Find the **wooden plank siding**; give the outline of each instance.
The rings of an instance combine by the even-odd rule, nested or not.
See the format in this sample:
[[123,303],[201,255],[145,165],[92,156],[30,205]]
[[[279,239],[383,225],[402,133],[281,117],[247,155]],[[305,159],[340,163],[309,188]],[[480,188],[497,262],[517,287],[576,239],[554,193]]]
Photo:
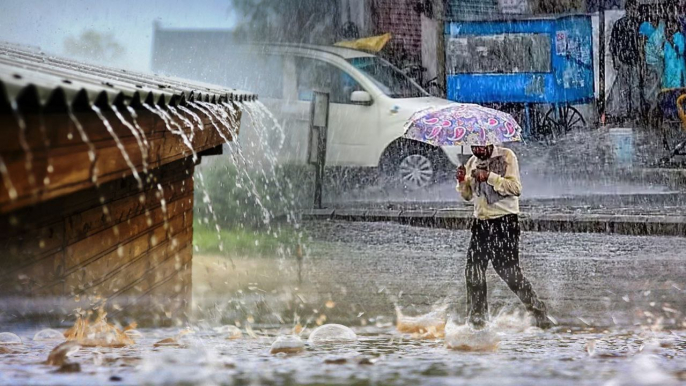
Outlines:
[[[136,307],[150,311],[150,303],[164,312],[153,317],[158,323],[171,324],[174,318],[185,314],[191,299],[194,174],[195,165],[190,152],[179,135],[171,133],[161,119],[148,111],[137,111],[139,124],[150,144],[148,151],[148,172],[144,174],[141,150],[130,130],[110,111],[105,114],[143,180],[142,189],[102,121],[93,113],[81,113],[76,115],[96,149],[97,185],[91,178],[92,164],[88,157],[89,146],[82,142],[73,122],[67,114],[26,114],[25,143],[31,147],[31,161],[35,182],[31,183],[26,166],[27,157],[20,142],[19,126],[13,115],[0,115],[0,151],[19,197],[12,201],[5,187],[0,188],[0,297],[33,299],[60,298],[67,302],[86,306],[95,299],[107,299],[111,312],[121,315]],[[195,132],[192,144],[197,153],[221,146],[224,142],[208,117],[198,111],[205,129]],[[238,122],[231,122],[233,131],[238,132]],[[129,112],[123,112],[127,121],[132,122]],[[184,122],[175,119],[182,128]]]
[[[84,189],[94,185],[91,174],[94,169],[98,184],[119,179],[132,173],[113,137],[106,129],[102,120],[93,112],[75,114],[77,120],[84,129],[96,151],[95,169],[89,159],[89,146],[82,141],[74,123],[67,114],[27,114],[24,118],[26,128],[23,141],[18,120],[12,115],[6,114],[0,115],[0,152],[7,166],[10,178],[18,196],[15,200],[11,200],[6,189],[0,189],[0,213],[7,213],[13,210]],[[154,169],[171,162],[191,155],[190,149],[185,145],[181,136],[168,130],[165,122],[156,115],[146,110],[139,110],[137,121],[150,145],[146,152],[149,169]],[[139,173],[143,171],[143,153],[134,135],[111,111],[103,111],[104,115]],[[197,115],[203,120],[203,130],[195,129],[192,145],[197,153],[221,145],[223,140],[208,117],[196,110]],[[22,142],[31,149],[30,170],[27,170],[27,152],[23,150]],[[179,118],[174,120],[189,136],[190,132]],[[120,110],[128,123],[134,123],[129,112]],[[220,123],[215,122],[229,140],[231,136]],[[177,111],[190,121],[195,122],[194,118],[179,110]],[[231,121],[237,129],[239,124]]]

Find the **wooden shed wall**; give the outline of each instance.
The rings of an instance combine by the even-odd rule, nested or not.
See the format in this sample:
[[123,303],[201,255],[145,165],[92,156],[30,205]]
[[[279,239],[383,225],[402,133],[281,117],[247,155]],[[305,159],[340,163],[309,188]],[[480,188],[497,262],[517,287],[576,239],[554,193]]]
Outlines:
[[[32,149],[32,171],[37,182],[49,177],[45,184],[29,183],[26,167],[26,155],[18,142],[18,127],[13,116],[0,116],[0,147],[19,197],[10,201],[6,189],[0,189],[0,297],[26,303],[27,298],[36,300],[25,313],[68,312],[74,310],[47,310],[57,304],[68,304],[66,308],[93,304],[98,299],[106,300],[111,313],[157,308],[156,320],[165,324],[186,311],[191,298],[194,168],[190,150],[183,144],[181,137],[168,131],[163,121],[150,113],[140,112],[138,123],[143,129],[150,144],[148,150],[149,172],[143,173],[141,149],[131,131],[109,112],[108,118],[144,182],[142,190],[112,138],[95,114],[82,113],[78,118],[92,140],[97,152],[96,164],[98,183],[93,185],[87,145],[80,140],[71,119],[62,113],[45,116],[26,115],[26,138]],[[206,116],[204,130],[196,132],[192,145],[200,153],[218,148],[224,141]],[[47,172],[47,164],[53,165],[53,172]],[[49,137],[49,148],[42,133]],[[12,300],[5,300],[11,310]]]

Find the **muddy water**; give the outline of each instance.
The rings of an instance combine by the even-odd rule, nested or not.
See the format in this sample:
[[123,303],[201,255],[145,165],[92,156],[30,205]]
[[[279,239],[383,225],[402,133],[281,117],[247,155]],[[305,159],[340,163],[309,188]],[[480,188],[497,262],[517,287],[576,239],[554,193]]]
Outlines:
[[134,345],[123,348],[82,348],[67,359],[71,362],[80,364],[80,371],[73,373],[56,373],[58,367],[42,364],[58,342],[34,342],[31,338],[36,331],[30,330],[18,331],[25,344],[10,347],[13,353],[0,355],[0,385],[47,384],[89,385],[96,384],[184,384],[225,385],[264,384],[294,385],[323,384],[435,385],[452,384],[523,384],[542,383],[554,385],[639,384],[675,384],[686,379],[686,336],[682,333],[642,333],[627,331],[596,333],[587,331],[523,332],[500,333],[501,342],[498,351],[493,353],[469,353],[447,350],[441,340],[413,340],[398,334],[391,328],[355,328],[360,340],[356,343],[322,346],[306,346],[305,352],[295,355],[273,355],[269,353],[271,344],[281,332],[276,329],[256,330],[257,338],[230,339],[210,328],[196,328],[196,333],[184,335],[181,346],[153,347],[156,341],[179,334],[179,329],[141,330],[143,336]]

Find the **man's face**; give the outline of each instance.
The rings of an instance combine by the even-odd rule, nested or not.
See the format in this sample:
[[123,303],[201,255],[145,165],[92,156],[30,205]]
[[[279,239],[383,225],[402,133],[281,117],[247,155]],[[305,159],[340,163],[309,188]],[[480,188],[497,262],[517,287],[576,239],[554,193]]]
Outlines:
[[481,160],[485,160],[491,157],[491,156],[493,152],[493,145],[488,145],[490,146],[472,146],[472,152],[474,156]]

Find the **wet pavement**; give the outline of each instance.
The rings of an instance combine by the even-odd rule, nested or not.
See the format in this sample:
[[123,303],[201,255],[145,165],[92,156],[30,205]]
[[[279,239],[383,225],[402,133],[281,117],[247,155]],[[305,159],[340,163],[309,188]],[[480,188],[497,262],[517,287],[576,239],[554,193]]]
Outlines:
[[[523,232],[521,264],[527,277],[532,281],[535,289],[548,304],[552,314],[563,324],[583,326],[630,326],[636,324],[651,324],[657,321],[679,327],[684,324],[683,313],[686,308],[686,268],[685,264],[686,238],[533,232]],[[331,221],[308,224],[306,228],[315,242],[305,265],[311,274],[307,279],[314,281],[319,293],[330,293],[334,301],[349,305],[349,311],[369,311],[383,315],[393,315],[393,303],[423,311],[442,300],[452,305],[457,318],[465,316],[464,279],[463,275],[466,252],[470,236],[468,231],[422,228],[386,223],[353,223]],[[506,308],[519,307],[518,301],[490,268],[488,275],[491,312]]]
[[[36,342],[31,339],[40,328],[63,329],[72,322],[42,319],[26,324],[3,325],[0,330],[17,333],[24,343],[0,347],[0,385],[94,384],[313,385],[513,385],[542,383],[553,385],[674,385],[686,382],[686,327],[684,323],[686,272],[683,262],[686,239],[670,237],[640,237],[554,233],[524,233],[522,239],[522,266],[560,325],[546,332],[530,328],[527,319],[514,316],[521,308],[517,300],[490,270],[488,277],[492,315],[497,322],[492,329],[501,342],[496,352],[465,352],[446,349],[443,339],[422,340],[395,332],[395,306],[402,307],[405,315],[416,315],[430,311],[438,304],[448,304],[451,317],[459,324],[465,318],[462,271],[469,233],[383,223],[371,224],[328,221],[304,223],[304,233],[309,239],[302,262],[274,257],[195,256],[193,312],[190,322],[179,320],[176,328],[140,328],[133,345],[122,348],[83,348],[67,360],[79,364],[80,371],[72,373],[57,372],[59,367],[42,364],[58,342]],[[357,343],[318,345],[306,344],[304,352],[295,355],[269,354],[276,337],[290,334],[298,321],[305,329],[301,332],[303,341],[318,324],[339,323],[350,326],[360,337]],[[157,341],[176,336],[185,328],[194,331],[178,339],[180,346],[153,346]],[[236,324],[244,335],[238,340],[215,328]]]
[[71,366],[50,366],[43,363],[50,352],[60,342],[36,342],[31,339],[36,330],[19,331],[23,344],[10,346],[11,352],[0,355],[0,383],[4,385],[126,385],[131,384],[154,385],[481,385],[515,385],[541,383],[552,385],[675,385],[686,380],[686,336],[682,332],[650,331],[637,328],[624,331],[563,330],[550,332],[524,331],[520,328],[503,329],[498,332],[501,342],[496,352],[486,353],[453,351],[445,348],[442,340],[417,340],[394,332],[393,328],[357,327],[358,342],[307,346],[304,352],[292,355],[268,353],[272,342],[288,331],[275,329],[255,329],[254,335],[231,340],[215,329],[200,325],[177,346],[155,347],[154,343],[178,333],[179,329],[143,329],[133,345],[122,348],[82,348],[66,360],[71,364],[78,363],[78,372]]
[[61,384],[77,385],[108,384],[185,385],[191,384],[214,385],[348,385],[487,385],[496,384],[513,385],[539,383],[554,385],[671,385],[686,380],[686,334],[644,331],[606,332],[576,330],[551,332],[524,331],[513,329],[500,330],[501,344],[495,353],[473,353],[448,350],[440,340],[417,340],[395,333],[389,328],[356,328],[359,338],[358,342],[307,346],[304,352],[295,355],[269,354],[269,347],[276,337],[286,332],[275,329],[257,329],[254,335],[232,340],[211,328],[198,327],[177,347],[154,347],[155,342],[179,332],[173,329],[142,330],[134,345],[123,348],[82,348],[66,361],[79,364],[79,372],[58,371],[59,367],[43,364],[49,353],[59,342],[36,342],[31,340],[34,330],[19,332],[24,344],[11,346],[12,353],[0,356],[0,383],[7,385],[38,385]]

